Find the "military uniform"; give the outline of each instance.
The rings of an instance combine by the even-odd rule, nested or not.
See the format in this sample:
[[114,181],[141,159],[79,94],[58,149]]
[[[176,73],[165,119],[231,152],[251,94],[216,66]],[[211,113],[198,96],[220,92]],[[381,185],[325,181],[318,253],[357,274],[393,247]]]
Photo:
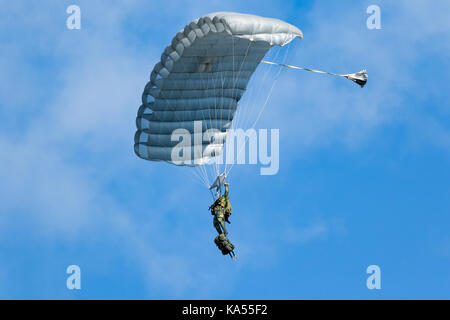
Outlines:
[[226,229],[225,222],[231,223],[228,219],[232,213],[232,209],[229,198],[228,193],[229,192],[227,183],[223,185],[225,185],[225,190],[224,194],[217,199],[210,208],[213,215],[214,215],[213,224],[219,235],[213,240],[219,249],[224,255],[229,254],[232,259],[234,260],[238,259],[234,252],[234,246],[226,236],[228,233]]
[[222,234],[227,235],[228,233],[226,229],[225,223],[228,219],[232,212],[231,204],[230,203],[228,193],[228,186],[225,186],[225,191],[223,196],[217,199],[213,205],[212,210],[212,214],[214,215],[213,224],[219,235]]

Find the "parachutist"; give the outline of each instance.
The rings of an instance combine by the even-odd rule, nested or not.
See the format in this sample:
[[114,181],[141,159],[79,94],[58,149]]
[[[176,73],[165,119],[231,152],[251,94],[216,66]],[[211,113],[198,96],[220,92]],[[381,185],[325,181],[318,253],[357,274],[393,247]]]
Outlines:
[[229,218],[232,213],[232,208],[230,203],[229,194],[228,183],[224,182],[223,184],[225,187],[225,191],[223,195],[219,195],[215,202],[210,206],[211,214],[214,215],[213,224],[219,235],[222,234],[227,235],[228,233],[226,229],[225,222],[230,223]]
[[211,208],[211,214],[214,215],[213,222],[213,224],[219,235],[222,234],[227,235],[228,233],[224,222],[225,218],[225,209],[223,205],[223,197],[219,196],[210,208]]
[[[236,112],[238,106],[250,80],[260,62],[295,69],[347,78],[362,87],[366,84],[368,77],[366,70],[351,74],[338,74],[280,63],[261,60],[274,46],[283,47],[296,38],[303,38],[302,30],[282,20],[232,12],[215,12],[203,16],[188,23],[182,31],[176,34],[161,56],[161,60],[154,66],[142,95],[142,104],[139,108],[136,119],[136,132],[134,136],[134,150],[137,156],[143,159],[153,161],[163,161],[179,166],[197,167],[206,185],[214,198],[214,189],[216,189],[216,200],[210,207],[211,213],[214,217],[213,224],[219,234],[214,241],[223,254],[236,259],[233,245],[227,238],[225,223],[229,223],[232,210],[228,195],[228,184],[224,181],[231,168],[217,176],[213,184],[209,186],[206,166],[215,162],[217,174],[220,162],[210,161],[222,154],[227,134],[239,119],[233,120],[240,112]],[[275,174],[278,170],[278,156],[275,163],[270,162],[270,168],[262,168],[261,174]],[[272,91],[270,89],[259,114],[263,111]],[[220,195],[222,185],[226,187],[224,194]],[[252,128],[258,121],[259,117],[252,124]],[[278,141],[278,133],[275,138],[272,142]],[[236,65],[240,69],[235,73]]]
[[218,194],[217,198],[211,206],[210,205],[211,214],[214,215],[213,224],[219,235],[215,238],[214,242],[224,255],[229,254],[234,262],[237,258],[234,252],[234,246],[229,240],[226,236],[228,233],[225,226],[225,222],[230,223],[229,218],[232,212],[232,208],[230,203],[229,194],[228,183],[223,182],[224,187],[225,185],[225,190],[223,195]]

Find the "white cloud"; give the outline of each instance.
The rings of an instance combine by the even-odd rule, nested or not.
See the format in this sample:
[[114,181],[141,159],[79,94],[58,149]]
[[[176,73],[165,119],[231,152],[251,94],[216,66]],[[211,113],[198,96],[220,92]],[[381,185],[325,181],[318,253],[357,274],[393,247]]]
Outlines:
[[328,236],[329,230],[328,226],[322,223],[318,223],[320,224],[315,224],[308,227],[295,229],[291,228],[287,229],[285,233],[284,232],[284,237],[288,242],[292,243],[305,244],[317,239],[322,239]]

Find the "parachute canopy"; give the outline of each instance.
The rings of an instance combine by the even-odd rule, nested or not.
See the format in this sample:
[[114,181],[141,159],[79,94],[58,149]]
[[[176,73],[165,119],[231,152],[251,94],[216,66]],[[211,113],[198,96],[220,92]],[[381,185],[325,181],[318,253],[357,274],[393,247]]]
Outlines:
[[[165,161],[173,164],[194,166],[206,163],[211,159],[221,154],[228,130],[235,114],[238,103],[245,91],[250,78],[265,55],[272,46],[284,46],[296,38],[302,38],[302,32],[296,27],[281,20],[231,12],[218,12],[206,15],[189,23],[185,28],[176,34],[171,43],[164,51],[159,62],[155,65],[142,96],[142,105],[139,109],[136,121],[137,129],[135,136],[135,152],[140,158],[156,161]],[[194,148],[184,149],[183,161],[174,161],[174,155],[180,156],[179,151],[174,149],[185,139],[182,143]],[[175,129],[185,138],[180,139],[180,135],[173,135]]]

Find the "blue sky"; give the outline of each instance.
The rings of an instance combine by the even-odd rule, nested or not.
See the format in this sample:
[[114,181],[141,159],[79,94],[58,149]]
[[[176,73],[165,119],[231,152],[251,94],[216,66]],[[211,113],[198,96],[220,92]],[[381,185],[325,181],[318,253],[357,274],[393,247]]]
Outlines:
[[[9,1],[0,6],[0,298],[123,299],[339,299],[450,298],[450,169],[450,110],[449,105],[450,3],[446,1],[358,1],[296,1],[289,1],[191,1]],[[213,11],[234,11],[278,18],[300,27],[305,37],[291,45],[287,63],[344,73],[368,69],[369,83],[363,90],[348,81],[299,71],[283,70],[258,126],[280,129],[280,171],[274,176],[260,176],[258,166],[236,166],[230,178],[233,213],[230,235],[237,247],[238,263],[220,255],[212,241],[215,234],[207,207],[211,198],[203,186],[194,182],[188,169],[140,160],[133,152],[135,118],[141,95],[152,68],[175,33],[194,18]],[[81,266],[82,290],[70,292],[66,287],[66,267],[72,264]],[[381,291],[366,289],[366,267],[375,264],[382,269]],[[66,29],[66,8],[72,4],[81,6],[82,30]],[[382,30],[368,30],[366,8],[372,4],[380,5]]]

